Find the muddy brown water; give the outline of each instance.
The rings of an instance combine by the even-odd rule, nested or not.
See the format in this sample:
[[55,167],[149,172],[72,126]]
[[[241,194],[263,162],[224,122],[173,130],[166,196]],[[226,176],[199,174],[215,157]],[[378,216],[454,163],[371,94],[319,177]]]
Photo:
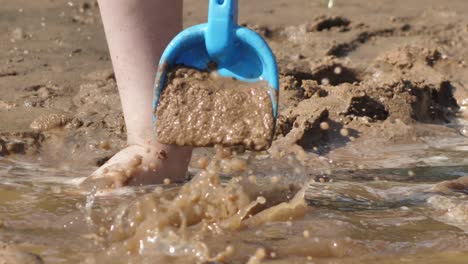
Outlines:
[[[311,181],[301,173],[286,172],[281,175],[273,173],[224,184],[229,178],[220,179],[208,169],[185,186],[153,186],[142,188],[127,188],[104,194],[81,194],[70,178],[63,175],[63,170],[12,160],[2,160],[0,164],[1,185],[0,190],[2,227],[0,233],[2,241],[18,245],[22,250],[40,255],[48,263],[97,263],[101,261],[149,263],[164,262],[190,263],[212,261],[222,261],[230,263],[247,263],[257,253],[266,251],[261,263],[394,263],[406,262],[419,263],[458,263],[462,263],[468,256],[468,197],[461,191],[434,192],[435,185],[442,180],[452,180],[468,173],[468,166],[457,166],[332,172],[328,177],[335,180],[328,182],[319,177]],[[299,187],[308,185],[305,194],[301,194],[299,202],[291,202]],[[466,156],[466,152],[446,152],[446,157]],[[250,217],[242,218],[242,214],[254,214]],[[291,166],[299,166],[291,159]],[[204,214],[197,217],[197,209]],[[302,202],[305,195],[307,203]]]

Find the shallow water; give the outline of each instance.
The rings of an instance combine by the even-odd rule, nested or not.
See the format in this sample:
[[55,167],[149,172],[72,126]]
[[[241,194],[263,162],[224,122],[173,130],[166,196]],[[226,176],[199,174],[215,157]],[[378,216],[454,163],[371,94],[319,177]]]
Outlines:
[[[213,257],[232,245],[234,252],[226,260],[230,263],[256,263],[252,257],[256,253],[266,253],[262,263],[465,263],[468,258],[468,195],[461,193],[438,194],[431,191],[435,183],[468,175],[468,165],[461,163],[457,165],[442,166],[438,163],[404,169],[400,168],[391,169],[343,170],[331,173],[332,182],[310,182],[305,195],[308,205],[304,217],[283,221],[274,221],[238,229],[223,229],[216,233],[205,233],[195,240],[195,235],[180,236],[176,242],[127,255],[120,242],[102,237],[103,230],[122,206],[129,207],[135,199],[155,190],[154,186],[143,188],[126,188],[104,196],[87,195],[79,191],[73,179],[84,175],[73,171],[54,169],[41,165],[13,160],[1,159],[0,164],[0,219],[1,223],[0,240],[19,245],[22,249],[42,255],[46,263],[73,263],[82,262],[93,263],[102,261],[146,263],[179,261],[177,263],[191,263],[207,259],[197,257],[195,253],[200,241]],[[439,149],[440,155],[466,157],[466,149]],[[177,186],[165,187],[165,194],[170,195]],[[266,172],[263,178],[272,177]],[[295,179],[297,183],[305,179]]]

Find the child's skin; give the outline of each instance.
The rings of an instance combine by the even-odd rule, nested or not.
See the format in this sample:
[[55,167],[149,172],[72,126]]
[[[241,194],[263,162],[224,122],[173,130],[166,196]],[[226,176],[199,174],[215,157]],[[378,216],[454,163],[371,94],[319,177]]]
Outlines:
[[182,28],[182,0],[99,0],[99,4],[105,31],[117,82],[127,130],[127,138],[128,147],[124,148],[90,176],[87,181],[107,176],[104,168],[125,168],[138,155],[142,157],[142,168],[151,167],[153,169],[135,171],[129,184],[153,184],[160,183],[167,178],[174,182],[183,180],[190,160],[192,149],[187,147],[178,147],[161,144],[156,141],[152,123],[153,113],[152,105],[154,80],[160,56],[168,43]]

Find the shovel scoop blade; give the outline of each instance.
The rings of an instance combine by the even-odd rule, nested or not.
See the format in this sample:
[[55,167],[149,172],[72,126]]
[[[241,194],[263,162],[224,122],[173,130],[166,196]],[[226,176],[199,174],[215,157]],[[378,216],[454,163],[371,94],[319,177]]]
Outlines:
[[[178,34],[169,44],[162,55],[159,64],[155,84],[155,96],[153,105],[155,113],[165,87],[168,73],[178,67],[194,68],[200,71],[216,71],[222,77],[234,78],[239,81],[251,83],[262,82],[267,82],[272,105],[271,113],[275,122],[278,114],[278,100],[279,90],[278,71],[275,58],[269,46],[261,36],[252,30],[237,25],[237,0],[210,0],[209,22],[190,27]],[[155,127],[159,124],[156,114],[153,119]],[[271,132],[271,140],[273,137],[274,131]]]

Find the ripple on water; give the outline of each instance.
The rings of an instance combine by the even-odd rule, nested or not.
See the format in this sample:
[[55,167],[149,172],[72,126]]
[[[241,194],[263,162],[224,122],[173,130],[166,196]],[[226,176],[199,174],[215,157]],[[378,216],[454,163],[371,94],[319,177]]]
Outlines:
[[[466,166],[424,167],[400,169],[370,170],[330,173],[331,182],[311,182],[305,196],[310,206],[296,208],[293,203],[286,203],[276,209],[269,209],[291,199],[298,190],[298,176],[278,177],[280,171],[276,170],[271,178],[265,170],[263,175],[230,185],[210,174],[198,179],[206,183],[183,187],[173,185],[140,189],[132,188],[106,195],[88,196],[78,191],[66,172],[27,163],[2,160],[0,164],[0,176],[3,180],[0,184],[0,240],[15,241],[22,248],[41,255],[47,263],[87,260],[92,261],[111,261],[118,263],[150,261],[188,263],[201,260],[239,261],[246,262],[258,252],[266,263],[302,263],[309,261],[324,263],[331,260],[337,263],[395,263],[403,260],[413,263],[429,263],[426,259],[447,263],[467,258],[468,244],[468,197],[463,193],[447,189],[444,193],[433,188],[441,179],[452,180],[466,174],[468,170]],[[233,207],[225,202],[232,193],[244,197]],[[195,217],[191,215],[202,211],[211,212],[212,216]],[[193,201],[182,206],[188,199]]]

